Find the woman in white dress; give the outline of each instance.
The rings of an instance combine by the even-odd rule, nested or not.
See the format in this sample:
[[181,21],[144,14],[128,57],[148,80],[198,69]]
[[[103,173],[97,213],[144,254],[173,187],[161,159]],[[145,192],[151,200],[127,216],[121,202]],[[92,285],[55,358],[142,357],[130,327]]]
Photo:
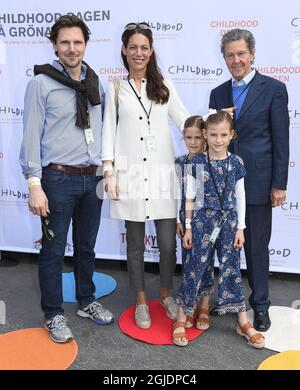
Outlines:
[[125,27],[122,37],[123,43],[121,53],[124,64],[128,72],[128,77],[118,82],[110,82],[106,96],[102,145],[103,172],[110,201],[110,217],[125,220],[127,249],[127,258],[130,283],[136,294],[135,321],[138,327],[147,329],[151,326],[151,319],[145,293],[144,272],[144,251],[145,221],[154,220],[160,254],[160,300],[170,318],[176,319],[177,306],[170,294],[176,261],[176,185],[174,171],[174,154],[171,133],[168,123],[169,115],[180,130],[184,121],[189,114],[179,98],[172,84],[163,78],[157,64],[153,43],[152,31],[147,23],[129,23]]

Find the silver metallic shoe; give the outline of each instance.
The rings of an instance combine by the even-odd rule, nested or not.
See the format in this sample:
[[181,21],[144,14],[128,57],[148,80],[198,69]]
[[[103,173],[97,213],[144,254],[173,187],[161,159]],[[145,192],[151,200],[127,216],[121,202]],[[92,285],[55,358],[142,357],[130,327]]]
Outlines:
[[178,306],[175,301],[173,297],[169,296],[170,297],[167,297],[163,300],[160,301],[162,305],[165,309],[167,315],[170,319],[175,320],[177,316],[178,308]]
[[104,325],[109,324],[114,320],[113,314],[108,310],[104,308],[101,304],[95,301],[94,301],[84,308],[79,308],[77,311],[77,315],[78,315],[84,318],[89,318],[94,322],[98,324]]
[[48,331],[49,329],[50,337],[54,342],[61,343],[65,343],[73,339],[74,338],[71,330],[67,325],[67,319],[62,315],[56,315],[56,316],[50,319],[45,322],[44,326]]
[[139,304],[138,306],[137,304],[135,311],[134,316],[136,324],[139,328],[146,329],[150,328],[151,324],[151,316],[150,318],[149,308],[147,304]]

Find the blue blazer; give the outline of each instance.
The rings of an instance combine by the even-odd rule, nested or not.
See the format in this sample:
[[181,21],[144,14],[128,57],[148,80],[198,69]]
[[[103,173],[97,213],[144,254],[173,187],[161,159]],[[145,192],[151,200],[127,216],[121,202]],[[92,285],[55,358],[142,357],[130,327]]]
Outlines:
[[[234,121],[234,128],[237,134],[237,139],[232,142],[231,150],[243,158],[247,173],[245,179],[246,201],[249,204],[264,204],[270,202],[270,192],[272,188],[285,190],[287,185],[289,158],[289,125],[288,98],[286,85],[270,77],[262,75],[256,72],[241,110],[238,119]],[[215,109],[227,108],[233,106],[232,95],[232,81],[230,80],[211,90],[209,107]]]

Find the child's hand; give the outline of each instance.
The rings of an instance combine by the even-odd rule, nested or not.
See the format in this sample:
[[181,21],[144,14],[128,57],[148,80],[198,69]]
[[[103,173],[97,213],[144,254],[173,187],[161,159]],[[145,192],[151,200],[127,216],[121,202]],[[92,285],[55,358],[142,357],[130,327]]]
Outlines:
[[178,235],[179,239],[182,239],[184,235],[183,228],[182,224],[181,223],[177,223],[176,229],[177,237]]
[[186,229],[186,231],[183,238],[182,243],[183,247],[186,249],[191,249],[192,247],[192,233],[191,229]]
[[234,244],[234,248],[238,250],[239,249],[241,249],[244,244],[245,240],[244,236],[244,232],[243,229],[238,229],[235,236]]
[[237,106],[231,106],[233,107],[226,108],[222,108],[221,111],[224,111],[228,113],[231,117],[233,119],[235,109],[236,111]]

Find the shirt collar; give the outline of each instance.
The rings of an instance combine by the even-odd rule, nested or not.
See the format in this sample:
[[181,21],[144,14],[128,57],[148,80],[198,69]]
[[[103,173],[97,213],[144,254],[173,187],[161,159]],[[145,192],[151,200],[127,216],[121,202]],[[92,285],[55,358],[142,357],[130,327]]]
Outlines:
[[248,84],[254,77],[256,72],[255,68],[254,70],[253,68],[252,71],[248,74],[241,80],[239,81],[234,78],[232,78],[232,85],[235,86],[240,86]]
[[[69,75],[67,71],[58,60],[54,60],[52,63],[52,66],[63,73],[65,76],[69,77]],[[86,78],[87,69],[86,65],[82,64],[81,65],[81,72],[80,79],[82,80]]]
[[[145,78],[143,78],[141,79],[142,83],[146,83],[147,79]],[[129,77],[128,75],[128,79],[130,82],[134,82],[134,79]]]

